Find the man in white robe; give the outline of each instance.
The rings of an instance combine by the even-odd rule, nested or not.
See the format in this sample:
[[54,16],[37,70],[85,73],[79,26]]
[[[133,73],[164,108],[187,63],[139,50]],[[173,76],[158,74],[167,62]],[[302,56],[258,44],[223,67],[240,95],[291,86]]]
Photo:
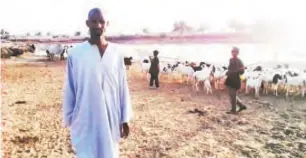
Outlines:
[[107,23],[100,9],[94,8],[89,13],[86,23],[90,31],[90,39],[70,49],[68,54],[66,76],[64,89],[63,116],[64,124],[70,128],[71,142],[76,151],[77,158],[119,158],[119,141],[121,137],[127,137],[129,134],[129,128],[128,124],[132,115],[132,110],[129,91],[127,81],[126,71],[124,63],[124,57],[115,45],[106,41],[104,35],[105,27]]

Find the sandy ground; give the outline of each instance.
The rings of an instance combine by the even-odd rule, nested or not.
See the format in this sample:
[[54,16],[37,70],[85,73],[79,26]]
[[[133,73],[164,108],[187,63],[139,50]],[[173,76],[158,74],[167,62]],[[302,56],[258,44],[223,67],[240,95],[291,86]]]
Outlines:
[[[248,110],[236,115],[229,115],[224,113],[230,108],[226,92],[214,91],[212,96],[201,92],[197,93],[191,91],[190,85],[175,83],[166,83],[162,81],[160,90],[148,90],[148,83],[141,75],[137,66],[133,66],[128,73],[128,81],[132,97],[134,113],[134,117],[131,123],[131,134],[128,139],[122,140],[120,152],[122,158],[157,158],[161,157],[174,158],[203,158],[207,157],[230,158],[247,157],[278,158],[285,157],[296,158],[303,157],[306,153],[306,100],[302,100],[287,102],[281,97],[261,97],[259,102],[251,97],[242,95],[242,99],[248,106]],[[21,63],[16,63],[6,60],[4,64],[2,60],[2,132],[3,140],[2,149],[4,158],[50,157],[59,158],[70,158],[74,155],[70,146],[68,129],[62,128],[62,90],[65,67],[65,62]]]

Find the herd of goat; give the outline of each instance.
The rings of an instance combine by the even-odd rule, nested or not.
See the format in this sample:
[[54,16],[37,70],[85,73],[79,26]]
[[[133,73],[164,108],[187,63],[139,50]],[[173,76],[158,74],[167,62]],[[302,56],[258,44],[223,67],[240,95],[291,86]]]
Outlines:
[[[269,68],[259,64],[246,67],[245,73],[241,75],[242,83],[242,91],[243,89],[247,95],[250,89],[254,89],[254,94],[256,98],[259,98],[260,90],[266,95],[271,91],[273,92],[273,95],[277,96],[280,90],[285,90],[285,96],[288,97],[290,93],[296,92],[302,96],[300,97],[305,97],[306,85],[306,71],[301,70],[278,65],[276,68]],[[203,62],[198,63],[185,61],[186,62],[173,61],[175,62],[161,63],[160,66],[160,75],[166,76],[168,81],[172,75],[173,79],[179,79],[181,83],[186,82],[187,84],[191,83],[193,90],[199,91],[199,84],[203,82],[203,89],[208,93],[212,94],[212,84],[216,90],[224,89],[224,83],[226,79],[227,66],[222,65],[210,64]],[[60,59],[64,59],[64,55],[70,47],[66,46],[56,46],[46,50],[52,52],[57,52],[52,54],[47,52],[47,54],[52,61],[53,59],[53,55],[58,54],[61,56]],[[151,63],[150,64],[151,59],[148,57],[144,57],[140,62],[142,72],[146,74],[148,80],[149,78],[149,70]],[[124,62],[128,69],[132,63],[132,57],[124,57]]]
[[[252,88],[255,92],[255,97],[258,98],[261,89],[265,95],[272,91],[274,96],[278,96],[279,90],[284,90],[286,97],[295,92],[302,97],[306,96],[305,95],[306,85],[306,71],[279,65],[275,68],[267,68],[262,65],[258,64],[254,64],[254,65],[246,67],[245,73],[240,76],[242,81],[242,86],[241,90],[245,91],[247,95]],[[173,61],[175,62],[161,63],[160,66],[160,75],[166,75],[168,80],[170,76],[176,79],[180,79],[181,83],[185,82],[187,84],[191,83],[193,90],[199,91],[199,83],[203,83],[203,89],[206,90],[206,93],[212,93],[212,84],[216,90],[220,89],[224,89],[224,83],[226,79],[227,66],[211,64],[205,63],[207,62],[192,63],[185,61],[186,62]],[[149,57],[144,57],[140,62],[142,72],[144,72],[149,78],[150,59]],[[133,58],[125,58],[125,62],[129,59]]]
[[[272,91],[274,96],[278,96],[279,91],[282,90],[285,92],[285,96],[288,97],[292,93],[297,92],[297,95],[305,96],[306,86],[306,70],[301,70],[278,65],[277,67],[273,68],[265,67],[259,64],[254,64],[254,65],[246,67],[245,73],[241,75],[242,85],[241,90],[248,94],[250,89],[254,90],[255,98],[259,97],[260,89],[265,96]],[[211,64],[204,62],[186,62],[174,61],[172,62],[164,62],[160,63],[160,75],[166,76],[167,80],[171,79],[179,79],[181,83],[186,82],[187,84],[191,83],[193,90],[199,91],[199,83],[203,83],[203,89],[208,93],[212,94],[212,84],[216,90],[224,89],[224,83],[226,79],[227,66],[223,65]],[[59,56],[61,61],[65,59],[65,53],[67,56],[68,50],[73,46],[63,45],[49,45],[45,50],[49,60],[54,60],[54,56]],[[148,79],[151,59],[149,57],[145,57],[140,60],[141,71],[145,73]],[[9,48],[16,56],[24,51],[34,52],[36,48],[34,44],[28,45],[24,48]],[[127,68],[132,65],[132,57],[125,57],[124,61]]]

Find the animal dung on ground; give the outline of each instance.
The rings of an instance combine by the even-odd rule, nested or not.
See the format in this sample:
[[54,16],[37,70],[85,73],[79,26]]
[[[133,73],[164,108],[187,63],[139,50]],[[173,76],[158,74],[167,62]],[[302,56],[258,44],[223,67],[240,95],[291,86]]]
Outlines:
[[26,104],[28,102],[24,101],[16,101],[15,104]]
[[189,110],[188,113],[193,113],[193,114],[197,113],[199,117],[200,116],[206,116],[208,112],[207,111],[203,111],[199,110],[196,108],[193,110]]

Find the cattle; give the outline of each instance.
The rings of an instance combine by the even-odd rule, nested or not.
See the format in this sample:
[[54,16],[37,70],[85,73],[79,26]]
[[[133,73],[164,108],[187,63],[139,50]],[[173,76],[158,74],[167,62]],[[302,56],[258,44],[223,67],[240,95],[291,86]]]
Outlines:
[[35,52],[36,48],[34,44],[29,44],[31,45],[27,45],[27,51],[33,53]]
[[68,51],[68,47],[67,46],[63,46],[59,44],[57,45],[53,45],[49,46],[46,50],[47,58],[48,56],[49,60],[54,61],[54,57],[57,55],[59,55],[60,56],[60,60],[64,60],[64,56],[65,52],[67,55]]
[[68,46],[64,46],[64,48],[60,54],[60,60],[65,60],[64,55],[65,53],[68,54],[68,51],[69,47]]
[[11,56],[17,56],[21,55],[25,52],[24,49],[16,48],[9,48],[12,53]]
[[32,44],[30,45],[20,46],[16,47],[11,47],[7,48],[9,49],[11,53],[10,56],[19,56],[27,52],[34,53],[36,48],[35,48],[34,44]]

